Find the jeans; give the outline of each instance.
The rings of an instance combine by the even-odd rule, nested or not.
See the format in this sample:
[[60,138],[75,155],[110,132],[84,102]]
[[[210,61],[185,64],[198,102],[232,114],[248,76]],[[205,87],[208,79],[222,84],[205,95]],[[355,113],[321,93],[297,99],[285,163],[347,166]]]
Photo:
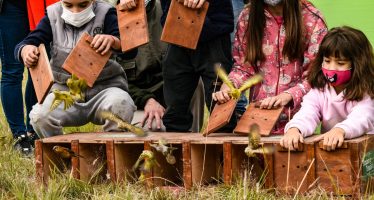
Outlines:
[[14,49],[17,44],[24,39],[29,32],[29,27],[28,22],[27,11],[19,8],[8,2],[10,1],[4,1],[2,11],[0,14],[0,55],[2,66],[1,73],[2,71],[1,82],[1,98],[2,106],[13,136],[16,137],[27,132],[34,132],[32,127],[29,122],[30,121],[28,115],[32,107],[37,101],[30,75],[26,84],[25,101],[27,113],[26,125],[24,118],[24,110],[22,94],[22,82],[24,69],[24,65],[16,60],[14,56]]
[[193,118],[190,108],[190,102],[201,77],[204,86],[205,96],[205,102],[209,110],[212,100],[212,94],[214,89],[218,89],[213,84],[217,77],[213,67],[217,63],[221,63],[224,68],[228,71],[230,70],[232,65],[231,46],[230,36],[228,34],[218,38],[203,42],[199,42],[196,50],[191,50],[175,45],[169,45],[167,53],[163,61],[164,93],[165,100],[167,107],[166,111],[163,117],[163,122],[168,132],[188,132],[190,129],[192,124]]
[[238,19],[238,18],[240,14],[243,9],[244,5],[243,0],[232,0],[233,9],[234,15],[234,22],[235,26],[234,30],[231,34],[231,41],[234,41],[234,36],[236,31],[236,27]]

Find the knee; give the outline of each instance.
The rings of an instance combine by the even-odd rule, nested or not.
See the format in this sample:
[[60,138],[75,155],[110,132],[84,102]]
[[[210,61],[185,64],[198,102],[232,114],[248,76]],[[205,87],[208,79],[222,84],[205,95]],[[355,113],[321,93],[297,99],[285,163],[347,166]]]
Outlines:
[[49,124],[49,119],[48,114],[49,112],[44,109],[43,110],[43,106],[39,104],[35,104],[29,114],[30,119],[30,123],[33,127],[36,132],[40,138],[44,138],[45,137],[42,132],[44,131],[42,131],[47,124]]

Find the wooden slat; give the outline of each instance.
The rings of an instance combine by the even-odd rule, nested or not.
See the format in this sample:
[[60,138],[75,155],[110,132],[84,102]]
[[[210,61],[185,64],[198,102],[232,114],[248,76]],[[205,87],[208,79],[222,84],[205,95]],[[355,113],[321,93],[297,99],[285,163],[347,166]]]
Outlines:
[[35,155],[36,173],[36,178],[38,182],[43,182],[44,178],[43,167],[43,155],[42,144],[43,146],[42,140],[36,140],[35,143],[35,150],[34,148]]
[[116,168],[115,157],[115,153],[114,149],[115,149],[114,145],[114,141],[113,140],[111,141],[106,141],[106,152],[107,162],[108,170],[110,177],[111,181],[115,183],[117,182]]
[[85,32],[81,36],[78,42],[65,61],[62,67],[71,74],[75,74],[79,78],[84,79],[89,87],[93,87],[94,84],[99,75],[108,61],[112,53],[111,50],[104,55],[100,55],[102,54],[96,52],[90,45],[93,39],[89,34]]
[[38,48],[40,54],[39,57],[37,65],[29,69],[32,80],[37,98],[38,102],[38,103],[42,104],[49,91],[53,84],[54,80],[50,64],[46,50],[44,44],[40,44]]
[[283,107],[267,110],[269,109],[261,109],[258,107],[253,103],[251,103],[248,107],[243,115],[240,119],[235,129],[234,128],[234,133],[247,135],[251,124],[256,123],[259,125],[260,129],[260,134],[264,136],[266,136],[270,135],[271,131],[278,120],[279,117],[283,110]]
[[[79,157],[73,157],[71,158],[72,166],[72,174],[74,178],[79,179],[80,179],[80,166]],[[71,143],[71,150],[77,154],[77,155],[81,155],[79,153],[79,141],[77,140],[72,140]]]
[[203,135],[206,136],[214,132],[228,123],[235,109],[238,100],[236,99],[231,99],[231,100],[225,103],[221,104],[216,104],[209,118],[206,130],[204,130]]
[[232,143],[230,142],[224,142],[223,146],[224,158],[224,182],[226,185],[230,185],[232,182]]
[[191,49],[196,49],[196,48],[200,35],[205,19],[205,18],[209,5],[206,1],[200,9],[192,9],[184,6],[183,3],[179,3],[178,0],[171,0],[171,4],[169,10],[164,27],[161,37],[162,41],[170,43]]
[[184,142],[182,146],[183,156],[183,173],[184,185],[187,190],[191,189],[192,187],[192,172],[191,153],[191,146],[190,142]]
[[144,0],[136,0],[137,7],[133,9],[125,11],[121,11],[120,5],[117,6],[117,12],[119,29],[120,33],[121,43],[121,47],[123,52],[128,51],[135,48],[145,44],[149,42],[148,27]]

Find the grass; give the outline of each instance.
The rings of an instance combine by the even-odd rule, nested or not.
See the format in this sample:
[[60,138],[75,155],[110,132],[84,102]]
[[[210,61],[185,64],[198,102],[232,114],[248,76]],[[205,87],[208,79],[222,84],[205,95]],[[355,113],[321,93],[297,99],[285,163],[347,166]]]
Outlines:
[[[254,180],[252,180],[246,176],[239,178],[237,182],[233,185],[228,186],[221,184],[210,186],[197,186],[189,191],[182,190],[177,194],[170,190],[165,190],[158,188],[146,188],[140,183],[129,183],[125,182],[116,184],[109,183],[97,184],[90,184],[71,178],[68,173],[55,173],[49,181],[48,185],[41,184],[35,177],[35,159],[32,157],[26,157],[13,150],[13,140],[1,106],[0,107],[0,136],[7,136],[0,141],[0,199],[91,199],[95,200],[108,199],[187,199],[264,199],[292,199],[292,196],[279,196],[277,192],[269,192],[264,189],[260,189]],[[306,195],[297,197],[296,199],[333,199],[327,194],[318,188]],[[85,131],[100,131],[102,127],[89,124],[82,127],[64,128],[65,133]]]

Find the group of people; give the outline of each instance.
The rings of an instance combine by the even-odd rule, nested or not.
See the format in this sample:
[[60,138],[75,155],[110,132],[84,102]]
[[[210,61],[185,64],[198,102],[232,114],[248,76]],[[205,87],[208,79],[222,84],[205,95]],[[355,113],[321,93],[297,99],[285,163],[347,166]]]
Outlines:
[[[306,0],[250,0],[243,9],[238,18],[234,20],[233,5],[239,5],[243,0],[191,0],[177,1],[191,9],[199,9],[205,1],[209,1],[209,7],[196,49],[192,50],[173,44],[165,44],[160,41],[160,36],[170,5],[170,0],[145,0],[150,40],[149,44],[128,52],[121,52],[116,11],[112,5],[99,0],[63,0],[46,7],[46,14],[40,21],[35,29],[27,35],[25,18],[10,18],[12,9],[26,9],[18,1],[4,0],[0,18],[2,63],[1,97],[5,113],[14,137],[21,141],[25,138],[32,142],[27,132],[35,132],[40,137],[47,137],[62,134],[62,128],[68,126],[78,126],[91,122],[102,125],[105,131],[119,131],[114,122],[100,118],[100,112],[108,111],[131,123],[136,108],[144,110],[141,123],[153,130],[164,129],[169,132],[190,132],[194,118],[190,107],[199,106],[191,103],[196,89],[202,80],[204,91],[204,97],[206,106],[211,110],[215,103],[225,103],[231,98],[228,86],[224,84],[220,85],[214,70],[214,64],[219,63],[224,67],[234,85],[238,87],[254,74],[261,73],[264,77],[261,83],[251,88],[250,96],[241,98],[250,102],[259,101],[261,109],[270,109],[280,105],[286,107],[272,133],[285,135],[281,140],[281,145],[292,150],[298,147],[298,143],[313,133],[317,126],[321,123],[321,137],[324,141],[325,149],[332,150],[341,145],[344,139],[354,138],[374,131],[374,58],[372,46],[366,36],[359,30],[349,27],[339,27],[328,30],[324,19],[319,10]],[[66,80],[71,76],[61,68],[63,63],[83,32],[87,32],[94,37],[91,47],[104,55],[110,48],[114,53],[93,86],[86,91],[85,102],[76,103],[64,112],[62,106],[51,112],[48,111],[55,94],[50,93],[42,104],[36,104],[35,95],[26,93],[25,98],[32,127],[24,124],[21,85],[23,65],[29,68],[35,66],[39,53],[36,47],[42,43],[50,45],[50,60],[55,82],[52,88],[67,90]],[[10,20],[24,23],[25,32],[16,37],[5,31],[5,23],[17,23]],[[113,3],[120,3],[124,9],[132,9],[137,6],[135,0],[118,0]],[[12,41],[4,38],[15,39],[11,45],[5,43]],[[229,37],[234,31],[234,41]],[[19,32],[20,26],[13,26]],[[24,142],[19,144],[25,149]]]

